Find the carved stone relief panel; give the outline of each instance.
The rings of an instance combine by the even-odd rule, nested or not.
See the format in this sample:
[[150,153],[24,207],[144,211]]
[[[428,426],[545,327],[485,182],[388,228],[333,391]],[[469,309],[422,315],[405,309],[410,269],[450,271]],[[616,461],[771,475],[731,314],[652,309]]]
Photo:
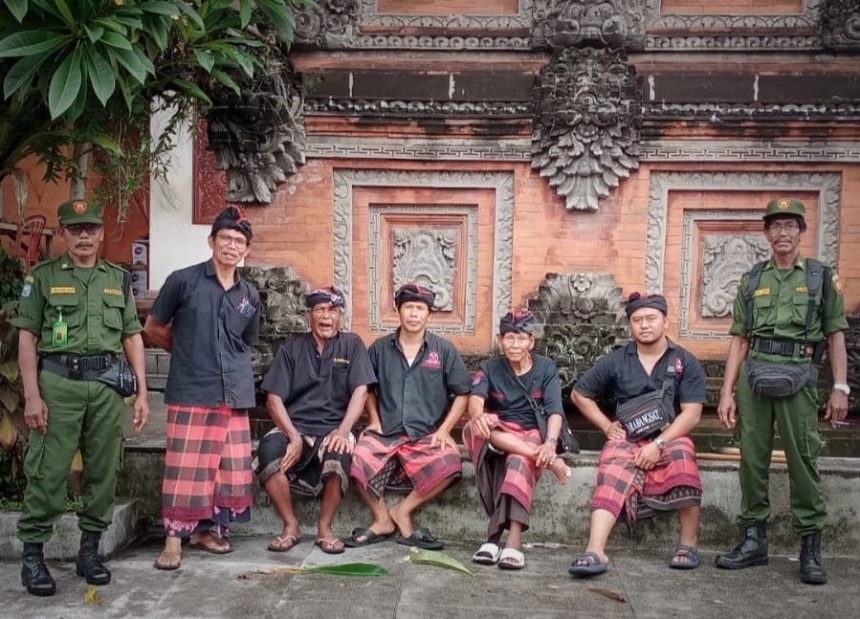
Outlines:
[[456,266],[455,255],[458,243],[458,230],[423,228],[400,228],[394,230],[393,254],[393,284],[395,289],[406,283],[417,283],[435,293],[435,310],[449,313],[453,308],[455,270]]
[[585,45],[641,51],[644,47],[645,23],[645,6],[642,0],[550,0],[536,4],[532,34],[532,48],[554,47],[581,47]]
[[700,303],[700,316],[707,318],[722,318],[731,314],[738,283],[742,275],[748,271],[755,263],[767,259],[770,254],[770,245],[759,231],[742,235],[714,234],[703,235],[702,284]]
[[600,201],[638,166],[641,117],[641,90],[635,81],[635,70],[620,51],[588,49],[567,49],[555,53],[552,62],[541,72],[534,99],[535,113],[532,141],[532,164],[564,200],[567,210],[597,210]]
[[823,0],[821,19],[822,42],[825,48],[834,51],[855,51],[860,50],[860,0]]

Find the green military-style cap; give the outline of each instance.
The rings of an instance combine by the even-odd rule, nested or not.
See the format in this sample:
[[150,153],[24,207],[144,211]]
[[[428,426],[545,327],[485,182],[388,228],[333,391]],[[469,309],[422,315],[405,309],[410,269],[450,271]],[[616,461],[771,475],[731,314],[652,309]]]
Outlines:
[[87,223],[102,224],[102,210],[97,204],[83,200],[71,200],[61,204],[58,208],[58,217],[60,225],[67,225],[83,223]]
[[799,200],[787,198],[781,198],[770,201],[767,206],[763,220],[773,216],[780,216],[789,215],[798,216],[805,219],[806,211],[804,204]]

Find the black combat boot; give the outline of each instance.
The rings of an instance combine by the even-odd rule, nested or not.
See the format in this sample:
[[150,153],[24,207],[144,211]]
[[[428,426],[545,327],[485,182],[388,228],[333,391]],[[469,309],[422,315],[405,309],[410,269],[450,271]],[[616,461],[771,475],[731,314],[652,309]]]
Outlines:
[[801,581],[808,584],[827,584],[827,574],[821,562],[820,550],[821,532],[819,531],[802,537],[802,541],[799,560],[800,568]]
[[768,564],[767,523],[761,522],[746,527],[744,540],[731,553],[718,555],[715,561],[716,567],[727,569],[739,569]]
[[24,549],[22,555],[22,585],[27,588],[28,593],[38,596],[53,596],[56,592],[56,585],[45,563],[43,553],[43,544],[24,542]]
[[98,585],[105,585],[111,582],[111,573],[102,563],[99,558],[98,551],[101,533],[96,532],[82,531],[79,551],[76,562],[76,572],[78,576],[85,576],[87,584]]

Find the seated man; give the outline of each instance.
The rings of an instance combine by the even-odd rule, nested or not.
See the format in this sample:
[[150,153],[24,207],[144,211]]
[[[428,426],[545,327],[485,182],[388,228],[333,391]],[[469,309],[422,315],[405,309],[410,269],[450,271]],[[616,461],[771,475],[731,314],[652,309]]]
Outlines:
[[306,304],[310,310],[310,333],[299,335],[282,344],[262,384],[262,389],[267,392],[267,407],[276,427],[261,439],[257,452],[257,476],[284,521],[283,531],[267,548],[274,552],[286,552],[300,542],[301,527],[292,505],[291,489],[303,495],[322,496],[316,543],[327,554],[343,553],[344,545],[333,533],[332,523],[347,487],[351,455],[355,441],[351,430],[364,409],[368,385],[376,381],[364,343],[356,334],[340,332],[341,312],[344,305],[344,296],[334,288],[322,288],[308,294]]
[[[415,530],[412,518],[414,511],[445,490],[463,472],[459,451],[450,433],[466,408],[470,386],[470,376],[456,348],[449,342],[427,331],[426,327],[435,298],[434,293],[415,284],[405,284],[396,291],[395,300],[401,326],[395,333],[378,339],[369,350],[371,361],[378,380],[375,390],[368,395],[367,405],[370,421],[354,449],[350,474],[356,481],[359,492],[372,511],[373,520],[369,527],[358,527],[344,543],[351,548],[379,542],[399,530],[398,543],[430,549],[438,549],[444,546],[426,529]],[[412,491],[388,511],[384,497],[385,489],[400,471],[411,481]],[[449,397],[455,395],[447,414]]]
[[[479,496],[490,519],[487,540],[473,556],[473,562],[490,565],[497,564],[502,569],[522,569],[525,564],[522,550],[522,533],[528,529],[534,488],[544,468],[552,470],[561,484],[567,484],[571,475],[570,469],[556,454],[556,447],[562,427],[563,408],[560,381],[555,363],[551,359],[533,353],[535,318],[531,312],[509,313],[501,319],[499,326],[499,341],[503,354],[483,362],[474,376],[469,404],[470,419],[463,431],[463,441],[475,465]],[[503,551],[498,547],[505,529],[510,530]]]
[[[692,354],[671,342],[665,335],[668,308],[665,298],[659,295],[641,296],[634,292],[629,298],[626,308],[633,342],[603,357],[585,373],[573,389],[572,400],[589,421],[604,431],[608,439],[600,454],[597,483],[593,496],[589,539],[586,552],[575,556],[568,570],[572,575],[587,576],[606,572],[608,564],[605,547],[613,526],[623,511],[630,525],[647,512],[679,510],[680,541],[669,563],[670,568],[693,569],[700,564],[697,537],[702,487],[693,444],[688,436],[698,423],[705,398],[704,376],[699,363]],[[612,395],[620,405],[644,394],[661,391],[665,386],[674,392],[664,398],[670,401],[676,417],[669,425],[637,442],[628,440],[627,433],[633,428],[625,428],[620,421],[611,421],[596,404],[597,398]]]

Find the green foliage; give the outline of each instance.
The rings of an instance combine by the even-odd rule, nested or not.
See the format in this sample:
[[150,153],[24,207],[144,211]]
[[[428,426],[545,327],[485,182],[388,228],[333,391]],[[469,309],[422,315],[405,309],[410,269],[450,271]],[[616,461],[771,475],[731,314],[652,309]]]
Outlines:
[[[123,158],[130,144],[123,140],[130,128],[146,126],[154,101],[170,108],[177,119],[186,118],[193,109],[211,106],[214,94],[226,91],[242,97],[242,87],[283,57],[294,34],[294,9],[308,0],[2,0],[0,7],[0,74],[3,78],[3,104],[0,110],[0,181],[22,158],[35,153],[47,166],[46,180],[55,180],[61,174],[78,177],[77,160],[67,153],[79,153],[85,144],[109,157]],[[155,139],[153,162],[168,149],[181,123],[169,122],[164,134]],[[140,140],[131,146],[140,149]]]
[[21,261],[10,255],[0,245],[0,307],[5,306],[7,302],[18,299],[21,290],[23,277],[23,271]]

